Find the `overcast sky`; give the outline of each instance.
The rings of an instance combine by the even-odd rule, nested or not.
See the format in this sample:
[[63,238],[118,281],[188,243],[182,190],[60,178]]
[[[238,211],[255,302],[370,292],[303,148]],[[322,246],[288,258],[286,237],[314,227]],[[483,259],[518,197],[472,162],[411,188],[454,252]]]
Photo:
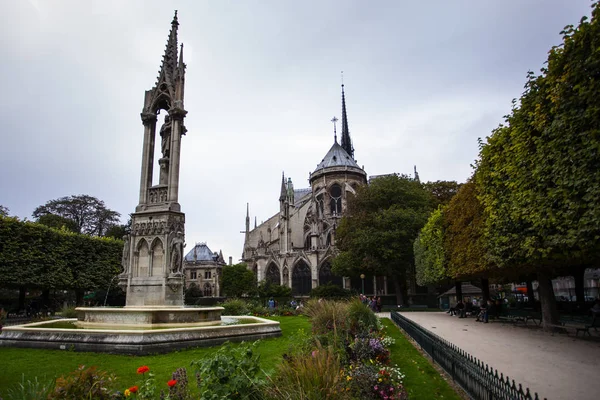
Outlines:
[[187,66],[185,107],[188,132],[182,141],[180,203],[186,215],[186,252],[197,242],[207,242],[211,249],[240,260],[247,201],[253,223],[256,215],[259,223],[277,212],[282,171],[292,179],[296,188],[308,187],[308,177],[333,143],[332,116],[341,117],[340,71],[344,71],[349,126],[357,161],[371,175],[395,172],[411,174],[416,165],[422,181],[449,180],[466,181],[478,152],[477,137],[486,138],[510,110],[511,99],[521,96],[527,70],[540,71],[550,48],[561,43],[561,29],[590,13],[590,0],[284,1],[280,0],[200,1],[88,1],[0,0],[0,88],[0,204],[9,208],[11,215],[31,218],[32,210],[49,200],[68,195],[87,194],[98,197],[125,220],[138,203],[143,129],[140,117],[145,92],[155,83],[174,10],[179,9],[179,37]]

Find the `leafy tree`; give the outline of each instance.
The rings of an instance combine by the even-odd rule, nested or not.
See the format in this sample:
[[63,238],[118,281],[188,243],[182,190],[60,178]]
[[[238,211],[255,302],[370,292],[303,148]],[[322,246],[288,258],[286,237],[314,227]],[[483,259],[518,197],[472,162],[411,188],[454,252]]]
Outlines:
[[292,293],[292,289],[286,286],[274,284],[267,280],[263,280],[258,284],[257,289],[257,293],[260,298],[275,298],[284,299],[291,298]]
[[445,205],[449,203],[451,199],[455,196],[459,189],[461,185],[454,181],[438,181],[432,182],[427,182],[423,184],[424,188],[431,193],[434,198],[434,205]]
[[203,297],[203,293],[200,287],[194,282],[193,282],[185,289],[184,296],[185,304],[188,305],[193,305],[197,304],[198,299],[202,298]]
[[98,238],[50,228],[38,223],[20,221],[16,218],[0,217],[0,287],[17,288],[23,293],[27,287],[41,289],[45,291],[52,289],[75,289],[80,303],[85,290],[107,289],[112,279],[119,271],[123,245],[123,241],[106,238]]
[[359,188],[356,195],[348,200],[348,209],[336,232],[336,244],[341,253],[333,260],[333,271],[338,275],[357,276],[362,273],[387,276],[392,279],[396,290],[398,305],[403,303],[403,293],[406,288],[406,277],[411,272],[414,260],[413,251],[413,244],[419,231],[423,227],[432,208],[430,195],[419,182],[404,175],[400,176],[392,175],[374,179],[370,185]]
[[71,232],[78,232],[78,228],[76,224],[73,220],[57,215],[48,213],[50,214],[41,215],[38,219],[37,222],[41,224],[52,228],[59,229],[64,229]]
[[131,230],[132,220],[130,216],[126,224],[121,224],[113,225],[107,229],[104,236],[109,237],[111,237],[117,239],[122,239],[123,237],[131,232]]
[[492,272],[492,266],[486,252],[485,241],[483,234],[484,224],[483,208],[477,197],[477,188],[475,183],[471,180],[463,185],[444,210],[443,226],[445,255],[448,263],[448,275],[454,279],[461,279],[485,276]]
[[77,195],[75,196],[69,196],[49,201],[44,205],[37,207],[34,211],[32,215],[36,220],[45,215],[52,214],[72,220],[75,224],[77,233],[82,233],[90,235],[101,236],[105,233],[107,229],[119,221],[120,214],[107,208],[103,201],[88,195]]
[[421,230],[414,244],[415,267],[417,284],[423,286],[440,282],[447,277],[447,272],[446,257],[444,249],[443,216],[443,210],[440,205],[429,217],[426,224]]
[[0,216],[5,217],[7,217],[9,214],[9,209],[7,207],[0,205]]
[[500,125],[481,147],[477,178],[479,193],[485,212],[485,232],[489,252],[495,263],[502,268],[516,267],[537,273],[544,325],[555,324],[559,321],[550,279],[569,270],[574,274],[597,260],[600,254],[600,201],[600,170],[598,166],[598,150],[600,146],[600,106],[598,102],[600,86],[600,7],[596,2],[593,6],[591,22],[584,17],[577,27],[567,26],[562,32],[564,43],[550,50],[547,65],[538,76],[530,72],[525,86],[526,90],[507,117],[505,125]]
[[223,266],[221,285],[223,294],[228,297],[241,297],[245,295],[250,295],[255,293],[257,284],[255,275],[252,271],[248,269],[246,263],[240,263],[238,264]]
[[316,298],[333,299],[349,299],[355,295],[352,290],[345,289],[337,285],[333,284],[324,284],[312,289],[310,293],[310,297]]

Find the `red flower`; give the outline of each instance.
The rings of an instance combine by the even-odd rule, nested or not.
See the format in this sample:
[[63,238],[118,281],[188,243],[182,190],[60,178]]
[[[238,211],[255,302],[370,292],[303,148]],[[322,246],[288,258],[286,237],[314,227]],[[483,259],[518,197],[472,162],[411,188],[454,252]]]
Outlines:
[[132,393],[136,393],[138,390],[138,386],[133,386],[129,388],[129,391]]
[[177,384],[177,380],[173,380],[175,379],[168,381],[167,384],[169,387],[172,387],[176,385]]
[[142,366],[138,368],[137,371],[138,374],[144,374],[144,373],[149,371],[149,367],[147,366]]

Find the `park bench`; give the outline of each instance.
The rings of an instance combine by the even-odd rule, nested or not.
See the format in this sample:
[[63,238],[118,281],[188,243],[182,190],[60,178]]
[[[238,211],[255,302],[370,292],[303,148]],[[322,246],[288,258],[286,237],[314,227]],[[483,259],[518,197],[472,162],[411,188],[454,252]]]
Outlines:
[[590,329],[594,329],[597,333],[600,326],[600,316],[594,315],[591,319],[587,318],[577,317],[561,317],[558,324],[552,324],[549,326],[556,328],[553,333],[556,331],[561,330],[567,333],[569,333],[568,329],[574,329],[576,337],[581,331],[585,337],[586,332],[591,337]]

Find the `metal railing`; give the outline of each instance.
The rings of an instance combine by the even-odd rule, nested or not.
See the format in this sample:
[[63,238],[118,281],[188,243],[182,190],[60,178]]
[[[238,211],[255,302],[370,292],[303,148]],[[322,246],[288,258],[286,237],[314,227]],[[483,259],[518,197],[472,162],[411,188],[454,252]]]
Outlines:
[[443,339],[396,312],[391,312],[391,318],[393,322],[407,333],[432,359],[436,363],[450,375],[455,383],[459,385],[468,395],[471,399],[478,400],[539,400],[538,394],[531,395],[529,388],[523,389],[521,384],[516,385],[514,380],[510,381],[509,376],[505,376],[472,356],[451,343]]

